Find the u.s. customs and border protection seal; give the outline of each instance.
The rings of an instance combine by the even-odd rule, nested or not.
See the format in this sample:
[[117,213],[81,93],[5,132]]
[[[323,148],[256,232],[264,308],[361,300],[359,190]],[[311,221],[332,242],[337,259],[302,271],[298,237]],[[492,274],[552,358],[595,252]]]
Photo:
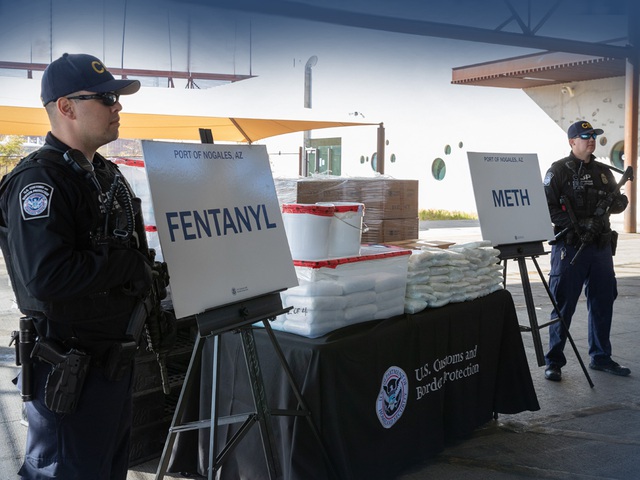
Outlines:
[[49,217],[53,187],[44,183],[33,183],[26,186],[20,191],[21,212],[24,220],[30,220]]
[[376,413],[381,423],[384,428],[391,428],[401,417],[406,407],[408,396],[408,378],[405,372],[400,368],[396,366],[392,366],[384,373],[376,405]]

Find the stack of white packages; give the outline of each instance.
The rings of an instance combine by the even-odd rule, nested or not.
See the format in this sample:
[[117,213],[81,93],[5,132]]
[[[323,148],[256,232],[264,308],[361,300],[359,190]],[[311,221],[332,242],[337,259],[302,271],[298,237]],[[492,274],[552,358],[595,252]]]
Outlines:
[[285,307],[293,307],[289,312],[276,318],[270,325],[276,329],[312,338],[318,337],[342,327],[366,321],[389,318],[404,313],[405,287],[406,287],[408,250],[404,250],[402,255],[387,256],[385,255],[353,257],[316,263],[337,263],[324,267],[295,266],[299,285],[281,293],[282,302]]
[[490,241],[481,241],[454,245],[447,249],[428,247],[413,251],[409,261],[405,303],[405,313],[416,313],[428,307],[440,307],[450,303],[464,302],[478,298],[503,288],[503,268],[500,264],[499,251],[491,246]]

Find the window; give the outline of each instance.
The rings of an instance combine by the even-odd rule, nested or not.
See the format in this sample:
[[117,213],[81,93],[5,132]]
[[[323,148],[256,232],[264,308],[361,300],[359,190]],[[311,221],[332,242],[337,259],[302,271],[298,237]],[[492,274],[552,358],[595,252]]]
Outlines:
[[624,169],[624,142],[619,140],[612,148],[610,155],[610,161],[613,166],[620,169]]
[[446,165],[444,161],[440,158],[436,158],[433,162],[431,168],[431,172],[434,178],[439,181],[443,180],[446,174]]

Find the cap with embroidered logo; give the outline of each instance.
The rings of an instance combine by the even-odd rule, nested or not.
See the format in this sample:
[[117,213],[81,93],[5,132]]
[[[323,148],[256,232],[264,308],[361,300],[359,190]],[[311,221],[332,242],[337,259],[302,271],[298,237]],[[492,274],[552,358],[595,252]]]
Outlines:
[[597,128],[593,128],[589,122],[583,120],[574,123],[570,126],[567,132],[569,139],[574,138],[582,134],[593,133],[601,135],[605,132],[601,129]]
[[41,83],[41,98],[43,106],[62,97],[80,91],[87,91],[95,93],[113,92],[121,95],[134,94],[140,89],[140,82],[136,80],[116,80],[99,59],[87,54],[74,54],[64,53],[61,57],[54,61],[45,69]]

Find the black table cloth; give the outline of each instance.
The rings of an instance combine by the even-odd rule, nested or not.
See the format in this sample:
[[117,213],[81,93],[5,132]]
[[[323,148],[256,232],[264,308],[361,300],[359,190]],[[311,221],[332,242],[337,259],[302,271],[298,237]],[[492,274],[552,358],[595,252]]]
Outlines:
[[[440,452],[448,442],[468,437],[475,429],[493,418],[494,413],[516,413],[539,408],[525,353],[512,297],[508,291],[502,290],[482,298],[407,315],[350,326],[316,339],[279,332],[275,333],[337,472],[342,479],[392,478],[411,466]],[[303,417],[273,417],[277,449],[284,478],[306,480],[331,478],[310,427]],[[254,411],[240,335],[226,332],[221,338],[221,369],[218,387],[220,403],[219,416]],[[295,398],[264,329],[257,328],[255,336],[269,406],[274,409],[297,407]],[[234,450],[221,469],[222,479],[256,479],[269,478],[257,424]],[[206,476],[209,430],[178,433],[169,467],[170,472],[198,472]],[[210,417],[212,339],[206,339],[203,351],[200,392],[189,392],[184,401],[190,403],[184,422]],[[220,443],[225,444],[233,427],[220,427]]]

